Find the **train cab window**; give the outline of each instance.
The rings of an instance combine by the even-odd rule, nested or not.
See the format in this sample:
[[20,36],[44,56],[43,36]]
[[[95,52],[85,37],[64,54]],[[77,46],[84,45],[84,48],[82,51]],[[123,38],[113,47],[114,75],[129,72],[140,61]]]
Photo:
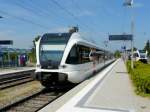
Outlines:
[[134,53],[133,57],[139,57],[138,53]]
[[90,50],[90,48],[80,45],[74,45],[71,50],[67,58],[66,63],[69,64],[81,64],[85,63],[90,62],[89,56]]
[[79,59],[77,49],[78,51],[77,46],[78,45],[74,45],[71,50],[67,58],[66,63],[69,64],[78,64],[79,63]]

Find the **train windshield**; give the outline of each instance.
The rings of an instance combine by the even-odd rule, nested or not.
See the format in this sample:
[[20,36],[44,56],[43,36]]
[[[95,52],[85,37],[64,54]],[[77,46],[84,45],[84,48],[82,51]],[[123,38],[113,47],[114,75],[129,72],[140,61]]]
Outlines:
[[70,34],[66,33],[64,34],[46,34],[42,37],[40,45],[40,59],[41,67],[47,69],[59,68],[58,67],[61,61],[65,48],[70,36],[71,36]]

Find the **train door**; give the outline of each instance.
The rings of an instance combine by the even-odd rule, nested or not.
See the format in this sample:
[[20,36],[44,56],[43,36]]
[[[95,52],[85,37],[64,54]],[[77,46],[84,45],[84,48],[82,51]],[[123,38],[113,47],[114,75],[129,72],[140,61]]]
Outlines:
[[83,78],[83,79],[88,76],[87,74],[91,75],[90,74],[92,66],[92,63],[90,59],[89,60],[90,48],[87,47],[82,45],[74,45],[71,50],[66,60],[67,67],[70,72],[72,69],[72,73],[73,71],[75,72],[79,72],[77,73],[83,77],[77,77],[79,78]]

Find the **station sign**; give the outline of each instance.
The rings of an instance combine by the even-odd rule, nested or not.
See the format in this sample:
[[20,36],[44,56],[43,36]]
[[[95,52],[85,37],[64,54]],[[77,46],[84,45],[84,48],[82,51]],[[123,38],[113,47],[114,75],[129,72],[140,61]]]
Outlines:
[[124,34],[122,35],[109,35],[109,39],[110,41],[114,41],[125,40],[123,41],[127,40],[131,40],[132,41],[133,39],[133,35],[131,34]]
[[13,41],[11,40],[0,40],[0,45],[12,45],[13,43]]

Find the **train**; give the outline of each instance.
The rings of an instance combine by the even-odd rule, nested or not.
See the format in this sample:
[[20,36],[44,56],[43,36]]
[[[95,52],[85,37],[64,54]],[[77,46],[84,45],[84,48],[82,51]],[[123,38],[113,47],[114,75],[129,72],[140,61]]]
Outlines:
[[144,63],[147,63],[148,61],[148,55],[147,57],[148,52],[145,50],[137,50],[133,52],[133,60],[136,61],[140,61]]
[[40,81],[43,86],[48,87],[64,85],[69,84],[77,84],[85,80],[93,75],[99,70],[103,68],[105,66],[113,62],[114,58],[113,53],[112,53],[97,46],[97,45],[90,42],[85,39],[81,36],[79,32],[69,32],[65,33],[46,33],[42,36],[35,42],[36,48],[36,59],[37,63],[36,64],[36,68],[34,78],[39,81]]

